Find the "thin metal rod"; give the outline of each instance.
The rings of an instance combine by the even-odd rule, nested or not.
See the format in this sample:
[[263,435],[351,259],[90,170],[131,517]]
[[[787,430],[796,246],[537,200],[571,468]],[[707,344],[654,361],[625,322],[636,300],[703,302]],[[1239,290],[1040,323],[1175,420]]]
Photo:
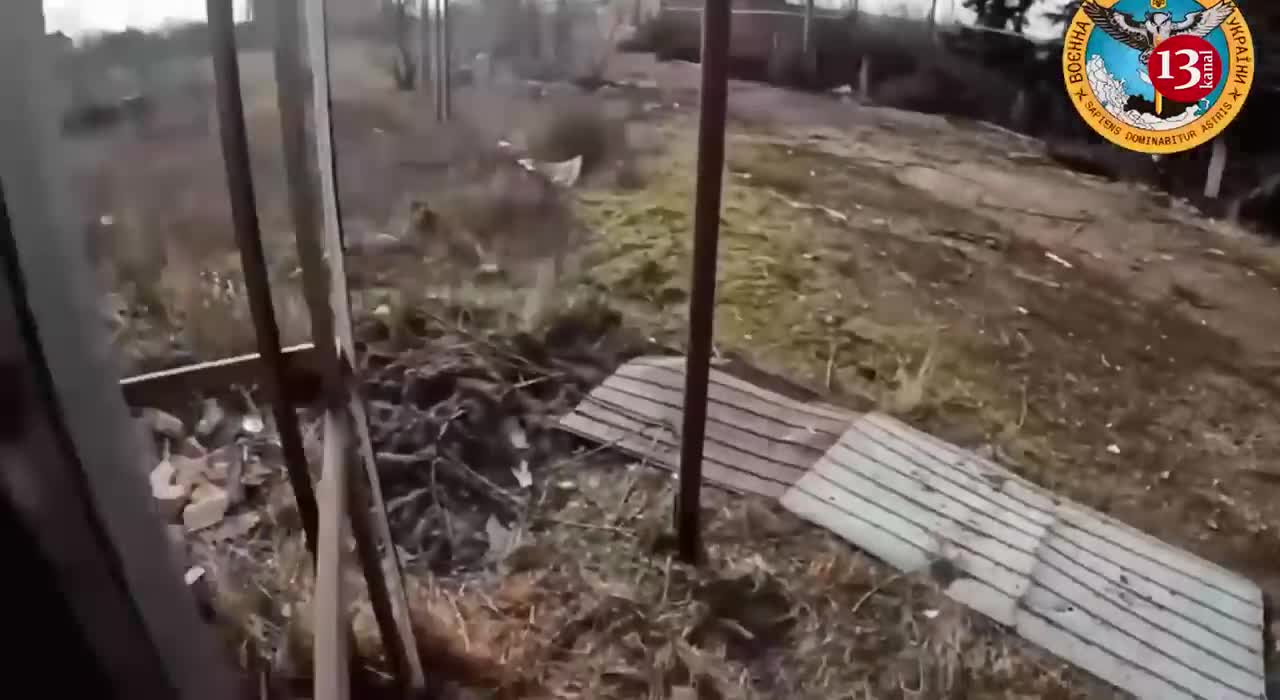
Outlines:
[[418,50],[418,88],[421,93],[428,94],[434,82],[431,73],[432,67],[430,30],[431,0],[418,0],[418,16],[417,46]]
[[443,114],[444,121],[449,121],[452,117],[451,56],[452,52],[452,38],[450,14],[450,0],[441,0],[441,75]]
[[272,407],[288,475],[294,494],[309,550],[315,554],[318,510],[293,402],[286,390],[287,373],[281,347],[279,330],[270,293],[266,262],[260,235],[245,126],[231,0],[206,0],[221,140],[234,226],[259,353],[268,370],[264,375],[264,387]]
[[[187,404],[191,396],[223,390],[235,385],[247,386],[260,383],[264,373],[261,356],[256,353],[244,355],[127,377],[118,382],[127,405],[134,407],[148,406],[169,409]],[[288,392],[302,404],[315,398],[319,371],[315,348],[311,343],[285,348],[282,352],[289,377]]]
[[701,58],[701,95],[694,222],[694,241],[681,453],[680,484],[677,527],[680,558],[689,563],[696,563],[700,553],[700,495],[714,317],[717,255],[727,112],[728,49],[731,17],[730,0],[706,0],[704,7]]

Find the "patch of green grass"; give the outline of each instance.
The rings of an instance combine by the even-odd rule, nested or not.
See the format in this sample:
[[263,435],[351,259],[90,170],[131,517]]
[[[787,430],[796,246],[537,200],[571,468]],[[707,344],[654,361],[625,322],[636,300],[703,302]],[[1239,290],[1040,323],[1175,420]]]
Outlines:
[[[747,144],[738,153],[738,162],[754,159],[753,178],[726,176],[720,234],[715,339],[718,349],[741,352],[762,365],[804,381],[826,383],[828,372],[847,387],[878,381],[886,391],[904,365],[917,366],[930,345],[929,334],[921,325],[892,325],[873,319],[867,312],[872,303],[861,291],[849,249],[833,244],[833,237],[856,235],[836,225],[820,211],[797,209],[788,199],[806,194],[801,178],[820,179],[808,174],[816,166],[794,151],[792,161],[770,156],[777,148]],[[679,136],[654,171],[668,174],[641,190],[625,192],[586,192],[579,197],[579,213],[597,234],[588,257],[586,283],[626,300],[635,312],[668,331],[682,332],[686,323],[692,238],[694,144],[690,138]]]

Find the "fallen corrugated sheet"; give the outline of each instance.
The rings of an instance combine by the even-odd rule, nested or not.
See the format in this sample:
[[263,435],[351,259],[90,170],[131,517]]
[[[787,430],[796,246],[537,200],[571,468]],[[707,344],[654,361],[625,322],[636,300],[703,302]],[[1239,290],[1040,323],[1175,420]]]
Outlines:
[[1139,697],[1156,699],[1255,700],[1264,697],[1262,593],[1254,583],[1087,508],[1064,500],[1021,479],[992,462],[881,415],[870,414],[857,419],[824,456],[782,497],[782,505],[904,571],[930,572],[951,597],[1016,630],[1023,637]]
[[[828,407],[801,403],[713,369],[711,376],[703,474],[707,480],[733,490],[778,497],[836,442],[855,415]],[[628,362],[594,391],[560,423],[563,429],[604,444],[614,444],[618,449],[673,471],[678,469],[685,373],[683,358],[647,357]]]

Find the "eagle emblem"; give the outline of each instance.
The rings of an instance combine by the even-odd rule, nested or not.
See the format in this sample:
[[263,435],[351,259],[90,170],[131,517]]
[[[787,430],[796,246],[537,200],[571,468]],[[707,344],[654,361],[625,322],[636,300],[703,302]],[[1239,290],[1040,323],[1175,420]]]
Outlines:
[[1169,12],[1150,12],[1141,20],[1125,13],[1102,7],[1093,0],[1085,0],[1080,8],[1093,22],[1109,36],[1125,45],[1142,52],[1139,65],[1146,64],[1154,47],[1161,42],[1174,36],[1185,35],[1205,37],[1224,23],[1237,9],[1234,0],[1222,0],[1217,4],[1203,10],[1188,12],[1182,20],[1176,22]]

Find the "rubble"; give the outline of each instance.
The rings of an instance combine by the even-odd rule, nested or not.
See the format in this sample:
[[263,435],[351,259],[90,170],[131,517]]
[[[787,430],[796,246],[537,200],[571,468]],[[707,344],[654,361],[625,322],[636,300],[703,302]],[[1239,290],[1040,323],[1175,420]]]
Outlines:
[[144,408],[140,413],[140,421],[149,428],[154,435],[177,442],[182,440],[186,435],[186,428],[183,421],[169,413],[155,408]]
[[152,496],[159,506],[162,517],[167,521],[175,519],[185,505],[189,491],[187,486],[176,480],[177,473],[169,459],[164,459],[151,471],[149,479]]
[[228,499],[226,491],[210,484],[206,483],[200,485],[193,490],[190,503],[186,505],[182,512],[183,523],[188,532],[195,532],[214,526],[221,522],[226,513],[228,506]]

